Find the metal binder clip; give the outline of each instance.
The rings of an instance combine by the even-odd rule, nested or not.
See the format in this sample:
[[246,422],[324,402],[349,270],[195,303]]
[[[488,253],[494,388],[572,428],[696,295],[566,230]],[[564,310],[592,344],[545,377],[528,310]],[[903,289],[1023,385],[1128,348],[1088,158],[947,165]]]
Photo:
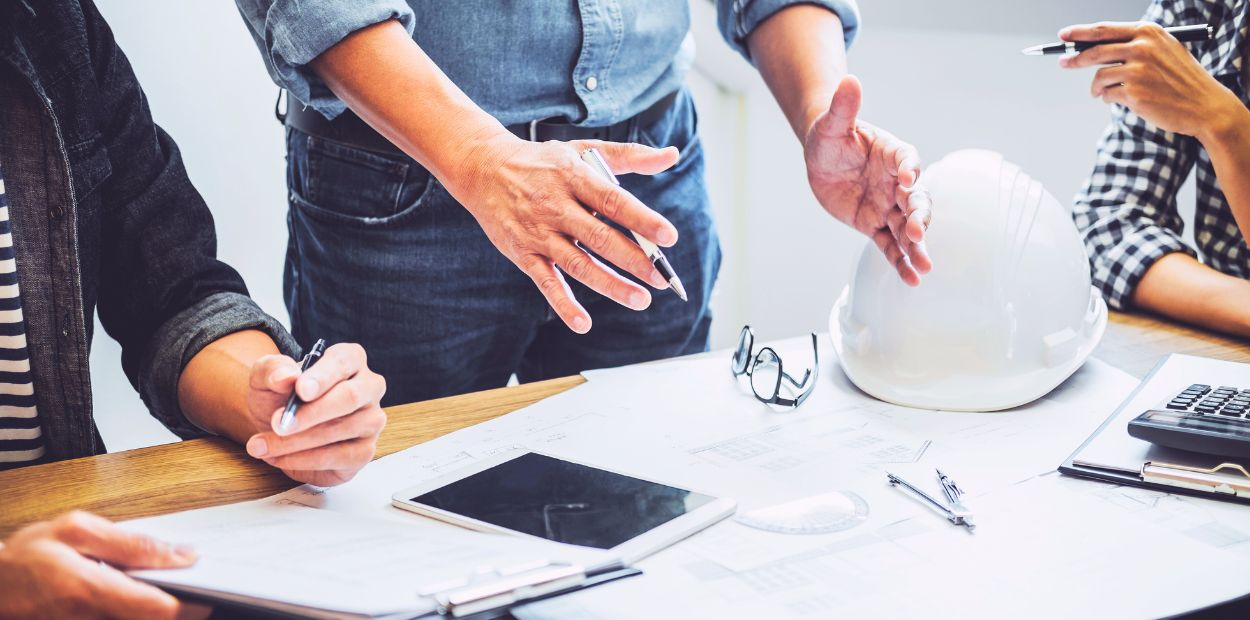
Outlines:
[[1141,476],[1143,481],[1193,490],[1250,498],[1250,473],[1242,465],[1235,463],[1223,463],[1212,468],[1202,468],[1175,464],[1148,462],[1142,465]]
[[954,480],[943,474],[940,470],[936,470],[947,501],[941,502],[927,493],[903,479],[887,472],[888,481],[892,485],[908,493],[940,514],[953,524],[966,528],[969,533],[973,532],[976,527],[972,519],[972,513],[961,503],[960,498],[964,492],[955,484]]
[[571,564],[542,562],[499,570],[477,571],[460,585],[429,594],[437,602],[440,615],[460,618],[495,609],[505,608],[516,603],[577,587],[585,581],[586,575],[582,567]]

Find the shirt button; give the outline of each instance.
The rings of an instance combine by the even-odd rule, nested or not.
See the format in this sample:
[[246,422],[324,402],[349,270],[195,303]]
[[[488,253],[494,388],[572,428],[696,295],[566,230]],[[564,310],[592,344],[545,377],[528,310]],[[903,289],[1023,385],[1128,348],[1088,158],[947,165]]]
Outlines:
[[593,91],[597,88],[598,82],[597,78],[594,76],[590,76],[586,81],[586,88],[591,91]]

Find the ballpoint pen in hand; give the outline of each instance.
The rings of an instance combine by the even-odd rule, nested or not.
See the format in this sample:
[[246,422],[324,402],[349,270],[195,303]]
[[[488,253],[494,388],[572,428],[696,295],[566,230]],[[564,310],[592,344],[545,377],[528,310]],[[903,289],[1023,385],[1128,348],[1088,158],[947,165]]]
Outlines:
[[[278,425],[278,433],[288,433],[295,425],[298,406],[303,402],[298,396],[293,384],[292,392],[284,409]],[[301,361],[301,375],[309,369],[323,355],[326,344],[325,339],[318,339]]]
[[[1022,54],[1029,55],[1075,54],[1103,44],[1120,43],[1120,41],[1070,41],[1035,46],[1022,50]],[[1173,27],[1163,29],[1181,42],[1191,42],[1209,40],[1214,37],[1214,28],[1206,24],[1197,25]]]
[[[631,229],[631,234],[655,267],[668,282],[672,290],[684,301],[689,301],[681,281],[675,273],[666,257],[657,245]],[[619,182],[599,152],[593,147],[582,152],[581,156],[582,160],[592,167],[602,176],[614,184],[620,186]]]

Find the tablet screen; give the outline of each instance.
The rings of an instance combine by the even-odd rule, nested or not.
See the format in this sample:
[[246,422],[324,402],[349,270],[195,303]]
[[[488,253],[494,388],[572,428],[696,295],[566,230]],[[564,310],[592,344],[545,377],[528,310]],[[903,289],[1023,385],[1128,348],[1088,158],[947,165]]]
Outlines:
[[611,548],[713,501],[713,497],[561,460],[536,453],[527,453],[516,458],[411,499],[415,502],[508,529],[560,542],[605,549]]

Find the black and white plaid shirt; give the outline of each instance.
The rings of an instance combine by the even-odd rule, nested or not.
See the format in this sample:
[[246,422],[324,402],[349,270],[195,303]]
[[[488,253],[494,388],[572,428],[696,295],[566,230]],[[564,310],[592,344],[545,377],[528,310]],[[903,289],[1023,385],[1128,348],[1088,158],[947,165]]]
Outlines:
[[[1077,197],[1073,215],[1091,258],[1093,280],[1114,309],[1129,307],[1134,289],[1149,267],[1162,256],[1175,252],[1198,255],[1180,239],[1184,226],[1177,209],[1177,192],[1196,165],[1197,197],[1194,236],[1205,264],[1224,273],[1243,278],[1250,277],[1250,252],[1219,185],[1209,156],[1195,138],[1160,130],[1125,108],[1115,104],[1111,123],[1099,143],[1096,168]],[[1166,26],[1209,24],[1216,27],[1214,40],[1189,45],[1204,68],[1247,102],[1242,70],[1247,42],[1247,0],[1153,0],[1144,19]]]

